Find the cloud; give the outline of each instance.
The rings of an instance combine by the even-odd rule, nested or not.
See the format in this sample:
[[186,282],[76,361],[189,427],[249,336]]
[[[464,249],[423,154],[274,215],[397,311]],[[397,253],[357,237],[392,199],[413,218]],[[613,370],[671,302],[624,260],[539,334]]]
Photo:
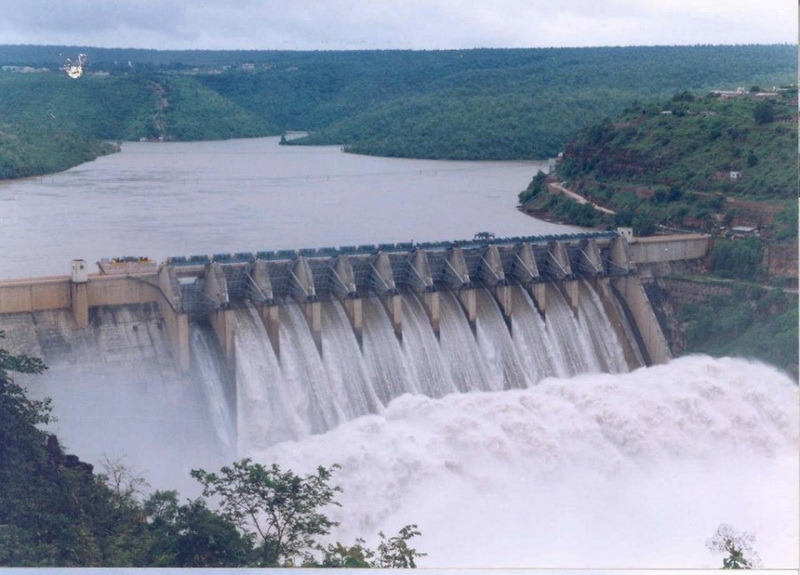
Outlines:
[[388,48],[436,49],[440,48],[739,43],[795,42],[797,38],[797,5],[789,0],[725,0],[603,0],[432,0],[240,0],[231,3],[220,0],[146,0],[115,2],[104,0],[5,0],[3,17],[0,21],[0,43],[71,44],[108,47],[135,47],[169,49],[331,49]]

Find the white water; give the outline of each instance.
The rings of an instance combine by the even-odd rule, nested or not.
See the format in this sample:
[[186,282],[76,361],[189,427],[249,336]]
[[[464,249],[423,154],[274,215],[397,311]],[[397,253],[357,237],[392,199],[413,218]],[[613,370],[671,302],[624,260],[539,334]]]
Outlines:
[[198,375],[196,380],[202,388],[212,423],[223,450],[230,451],[235,448],[236,431],[228,400],[224,387],[224,374],[220,373],[220,360],[217,356],[216,343],[213,339],[213,335],[202,329],[192,329],[190,333],[190,341],[191,357]]
[[789,379],[772,368],[740,360],[695,356],[622,375],[590,374],[568,379],[548,379],[529,389],[449,395],[438,399],[409,394],[394,400],[382,414],[363,417],[297,443],[285,443],[257,453],[257,458],[307,472],[317,465],[340,464],[341,506],[330,513],[342,523],[334,538],[346,542],[382,530],[391,534],[407,523],[417,523],[423,534],[414,545],[429,554],[420,564],[438,567],[720,567],[722,560],[705,549],[705,542],[723,521],[757,534],[756,548],[767,568],[798,568],[798,390]]
[[[395,335],[387,313],[378,299],[364,299],[365,319],[361,347],[340,301],[321,301],[322,353],[318,350],[301,308],[296,305],[281,306],[280,359],[275,354],[255,308],[237,310],[236,353],[237,420],[240,451],[249,447],[266,446],[287,439],[299,439],[313,433],[322,433],[356,417],[380,412],[393,398],[408,393],[436,398],[455,393],[525,388],[550,375],[575,375],[587,364],[599,372],[601,364],[616,372],[627,370],[616,335],[597,308],[601,303],[588,283],[582,290],[582,312],[577,320],[555,290],[551,296],[545,324],[521,288],[513,288],[515,299],[522,301],[521,311],[512,313],[511,322],[517,325],[517,335],[513,338],[497,303],[487,290],[475,291],[478,312],[474,332],[455,294],[440,291],[440,336],[435,334],[419,295],[403,294],[402,344]],[[221,416],[219,403],[208,393],[214,424],[224,426],[217,433],[224,438],[234,415]],[[572,352],[577,359],[569,359],[559,351],[572,346],[575,339],[580,343]],[[205,369],[203,379],[207,388],[211,379]]]
[[[515,290],[512,335],[488,292],[480,294],[475,335],[454,295],[442,294],[440,339],[436,339],[419,298],[404,296],[403,339],[400,345],[379,300],[366,300],[363,354],[359,349],[339,302],[323,305],[323,359],[318,354],[301,311],[295,306],[281,309],[295,316],[285,331],[296,331],[295,351],[283,353],[290,334],[282,334],[279,388],[304,387],[307,398],[323,391],[329,395],[313,409],[301,408],[294,418],[311,422],[296,440],[242,452],[267,463],[276,462],[300,472],[337,462],[342,506],[329,511],[342,524],[332,539],[348,543],[365,535],[374,546],[377,531],[393,534],[404,525],[416,522],[424,535],[414,545],[429,555],[420,564],[431,567],[718,567],[722,562],[705,548],[705,542],[723,521],[758,535],[757,549],[766,567],[796,569],[798,532],[798,387],[774,368],[741,360],[691,357],[628,373],[603,374],[599,370],[625,371],[620,346],[590,285],[581,286],[581,308],[577,319],[555,289],[549,294],[545,323],[522,290]],[[289,376],[304,364],[302,378]],[[587,368],[598,372],[574,375]]]

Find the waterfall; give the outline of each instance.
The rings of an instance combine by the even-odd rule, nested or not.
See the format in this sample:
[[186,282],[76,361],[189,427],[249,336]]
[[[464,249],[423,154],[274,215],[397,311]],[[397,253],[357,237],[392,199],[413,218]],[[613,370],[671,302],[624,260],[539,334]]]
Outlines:
[[235,449],[235,442],[236,432],[234,428],[234,417],[230,408],[230,402],[225,391],[224,376],[220,369],[222,362],[212,333],[193,324],[190,330],[190,346],[193,365],[197,380],[201,385],[212,424],[223,449],[230,450]]
[[466,392],[480,390],[490,390],[492,380],[484,364],[481,360],[481,354],[475,337],[455,295],[449,292],[443,292],[441,296],[441,302],[440,347],[447,364],[451,366],[451,371],[455,384],[460,392]]
[[405,294],[403,298],[403,350],[411,371],[411,385],[419,392],[430,397],[440,397],[446,394],[458,391],[450,372],[450,367],[444,360],[439,344],[423,306],[415,294]]
[[411,369],[404,354],[400,343],[395,335],[393,326],[379,299],[375,297],[363,298],[364,327],[363,338],[363,354],[368,371],[370,380],[375,393],[383,405],[387,405],[393,399],[405,393],[416,393],[417,389],[410,377]]
[[512,314],[507,319],[489,289],[473,290],[478,314],[472,327],[456,293],[439,291],[439,334],[435,334],[425,303],[425,294],[402,294],[402,331],[399,338],[379,297],[362,297],[363,329],[359,342],[342,301],[320,301],[321,353],[301,306],[291,303],[280,306],[280,357],[276,357],[255,307],[236,309],[236,355],[237,423],[240,451],[322,433],[361,416],[380,413],[396,398],[408,394],[438,398],[451,394],[528,388],[548,377],[564,377],[589,372],[625,372],[628,368],[618,336],[604,314],[601,300],[589,283],[582,284],[579,293],[579,311],[576,316],[558,289],[548,285],[546,317],[542,318],[529,294],[519,286],[511,287]]

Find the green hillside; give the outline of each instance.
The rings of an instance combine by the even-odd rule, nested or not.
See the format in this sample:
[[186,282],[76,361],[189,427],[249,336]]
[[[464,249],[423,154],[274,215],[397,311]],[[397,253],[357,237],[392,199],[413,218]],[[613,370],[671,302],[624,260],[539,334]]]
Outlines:
[[594,203],[616,213],[609,215],[559,197],[542,194],[543,182],[533,185],[519,196],[529,211],[549,214],[580,225],[631,225],[642,235],[653,233],[657,225],[714,232],[733,226],[758,226],[766,240],[783,240],[797,237],[797,96],[794,88],[766,94],[754,86],[735,97],[724,97],[711,93],[693,95],[685,90],[662,104],[633,105],[612,120],[607,119],[579,132],[567,146],[556,176]]
[[[18,137],[18,143],[57,128],[73,138],[71,145],[88,154],[96,153],[83,140],[130,140],[161,137],[167,140],[198,140],[275,135],[288,130],[310,130],[311,136],[291,144],[336,144],[358,153],[421,158],[492,159],[543,158],[557,154],[576,131],[622,111],[634,102],[665,98],[678,91],[733,87],[749,81],[769,86],[796,81],[796,54],[793,45],[726,46],[420,51],[291,52],[267,51],[155,51],[74,47],[0,46],[0,118],[4,134]],[[33,166],[46,166],[45,159],[19,164],[17,155],[40,156],[42,151],[5,148],[0,150],[4,178],[29,175]],[[60,69],[66,58],[80,53],[87,55],[83,77],[71,80]],[[46,71],[23,74],[20,65]]]

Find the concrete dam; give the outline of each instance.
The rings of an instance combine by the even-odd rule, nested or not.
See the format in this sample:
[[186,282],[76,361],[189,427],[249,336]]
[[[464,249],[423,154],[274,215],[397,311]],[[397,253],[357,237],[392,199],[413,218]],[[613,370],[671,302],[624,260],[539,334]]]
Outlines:
[[393,399],[408,392],[437,398],[446,394],[524,388],[551,376],[563,377],[588,372],[621,372],[671,359],[669,350],[638,275],[637,265],[700,258],[709,250],[707,237],[681,236],[632,241],[614,231],[553,236],[502,238],[418,244],[408,243],[173,257],[160,264],[141,258],[103,260],[100,273],[90,274],[84,261],[73,260],[71,275],[0,282],[0,328],[7,332],[3,347],[41,357],[60,378],[85,379],[87,370],[95,375],[101,389],[113,388],[118,378],[134,379],[130,393],[154,393],[204,404],[208,419],[196,425],[213,428],[219,444],[242,453],[284,440],[322,433],[359,416],[379,412]]

